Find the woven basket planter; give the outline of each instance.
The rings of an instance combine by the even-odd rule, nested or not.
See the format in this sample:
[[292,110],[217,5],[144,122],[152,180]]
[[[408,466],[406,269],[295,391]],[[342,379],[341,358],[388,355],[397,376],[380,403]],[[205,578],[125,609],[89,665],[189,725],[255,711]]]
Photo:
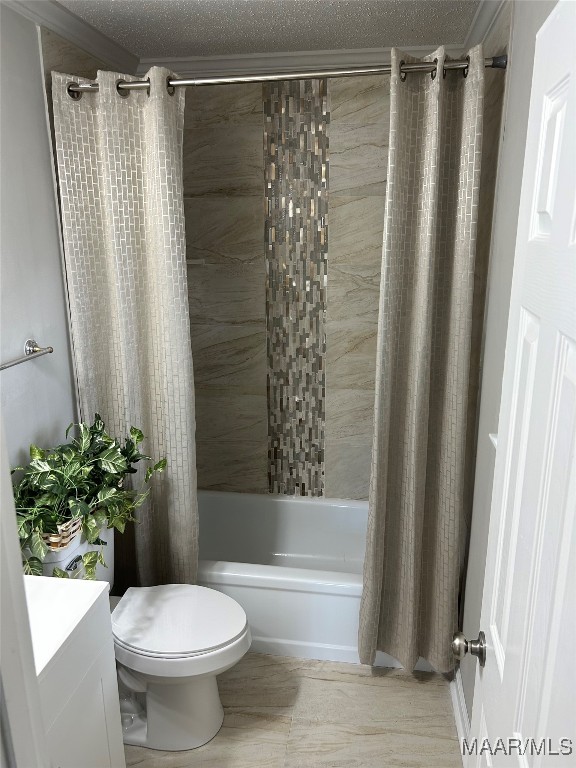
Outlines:
[[59,533],[47,533],[41,534],[42,538],[50,550],[54,551],[58,551],[66,548],[81,531],[82,523],[82,518],[75,518],[57,526]]

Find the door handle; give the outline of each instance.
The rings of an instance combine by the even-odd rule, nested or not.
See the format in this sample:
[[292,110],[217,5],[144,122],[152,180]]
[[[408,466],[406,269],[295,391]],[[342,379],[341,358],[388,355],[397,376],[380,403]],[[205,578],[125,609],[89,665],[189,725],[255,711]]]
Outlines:
[[481,667],[485,667],[486,655],[486,649],[485,634],[480,630],[477,640],[469,641],[462,632],[458,632],[454,633],[451,644],[453,655],[458,661],[462,661],[467,653],[477,657]]

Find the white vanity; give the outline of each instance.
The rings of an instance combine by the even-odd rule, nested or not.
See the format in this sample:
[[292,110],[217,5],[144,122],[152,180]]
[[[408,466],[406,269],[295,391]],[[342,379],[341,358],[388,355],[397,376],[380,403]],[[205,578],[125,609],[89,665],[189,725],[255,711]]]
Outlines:
[[107,582],[87,581],[25,576],[25,586],[41,707],[51,764],[56,768],[124,768],[125,762],[121,725]]

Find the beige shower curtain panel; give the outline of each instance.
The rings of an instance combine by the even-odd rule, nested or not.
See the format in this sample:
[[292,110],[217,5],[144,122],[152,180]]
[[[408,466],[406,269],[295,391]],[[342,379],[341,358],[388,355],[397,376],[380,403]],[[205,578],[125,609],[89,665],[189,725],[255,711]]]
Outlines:
[[392,53],[390,142],[379,321],[375,418],[367,545],[359,636],[360,657],[363,663],[373,664],[377,650],[387,652],[411,670],[420,656],[428,660],[438,671],[447,672],[454,667],[450,646],[451,636],[458,628],[458,602],[464,563],[471,499],[471,454],[470,381],[478,375],[471,362],[475,254],[480,174],[484,78],[482,47],[472,50],[466,78],[460,70],[443,73],[444,49],[439,49],[425,60],[438,59],[438,75],[408,74],[403,82],[399,74],[399,62],[416,60],[396,50]]
[[[53,72],[54,121],[71,325],[82,418],[89,421],[99,411],[112,434],[124,437],[132,424],[146,434],[144,450],[156,459],[167,457],[167,471],[153,480],[151,495],[139,513],[135,533],[137,576],[142,585],[172,582],[193,582],[196,578],[198,530],[197,517],[194,396],[188,308],[182,181],[182,145],[184,114],[184,89],[166,90],[167,69],[154,68],[149,71],[150,91],[117,91],[118,80],[142,79],[105,71],[98,72],[99,90],[73,100],[67,93],[67,84],[90,80]],[[141,473],[133,477],[141,484]]]

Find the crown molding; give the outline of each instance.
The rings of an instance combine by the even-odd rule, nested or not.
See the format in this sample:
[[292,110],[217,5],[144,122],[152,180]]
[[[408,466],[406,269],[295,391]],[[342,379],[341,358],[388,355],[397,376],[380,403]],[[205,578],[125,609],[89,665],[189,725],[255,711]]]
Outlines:
[[37,24],[48,29],[76,45],[88,53],[105,62],[115,69],[132,75],[137,69],[139,62],[139,58],[84,21],[54,0],[1,0],[3,4]]
[[[39,25],[47,28],[119,71],[139,75],[144,73],[153,66],[164,66],[183,76],[216,77],[251,75],[300,71],[316,71],[377,66],[390,63],[390,48],[307,51],[210,56],[195,56],[179,58],[161,57],[141,59],[78,17],[55,0],[0,0],[4,4]],[[446,52],[453,57],[484,40],[498,16],[504,4],[511,0],[482,0],[464,42],[445,45]],[[432,52],[436,46],[402,46],[402,50],[419,58]]]
[[463,50],[467,50],[484,41],[499,15],[503,7],[510,0],[481,0],[469,30],[462,47]]
[[[179,58],[142,58],[135,74],[142,75],[153,66],[163,66],[182,76],[208,77],[254,75],[260,74],[317,71],[355,67],[381,66],[390,62],[390,48],[330,50],[248,54],[217,56],[202,56]],[[435,48],[428,46],[402,48],[406,53],[420,57],[432,52]],[[453,56],[462,50],[462,45],[445,45],[447,52]]]

